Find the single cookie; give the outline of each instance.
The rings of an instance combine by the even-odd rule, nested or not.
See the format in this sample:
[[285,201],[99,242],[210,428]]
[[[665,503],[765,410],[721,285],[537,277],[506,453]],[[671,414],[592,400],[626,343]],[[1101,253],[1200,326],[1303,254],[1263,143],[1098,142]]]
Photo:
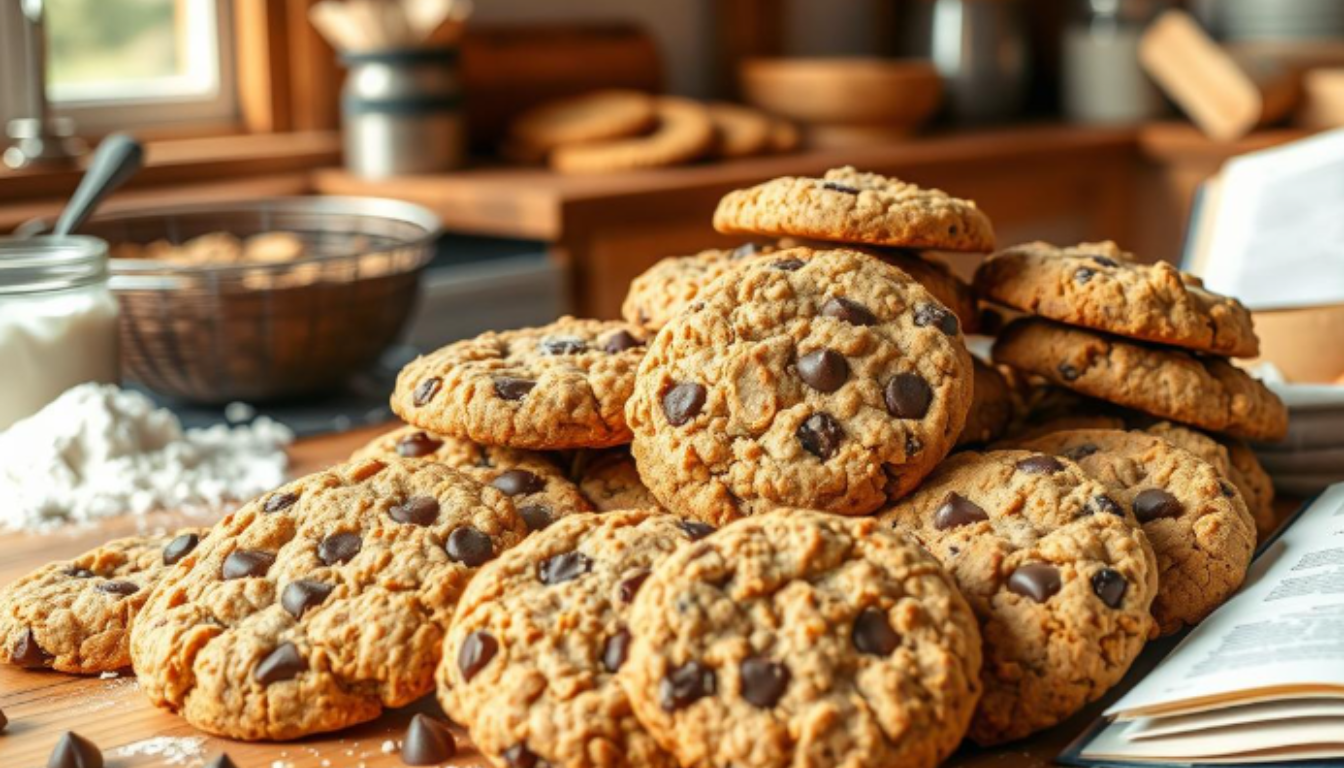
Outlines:
[[1278,441],[1287,434],[1288,411],[1276,395],[1249,374],[1220,358],[1199,356],[1180,350],[1147,345],[1035,318],[1022,318],[1008,325],[993,346],[994,360],[1046,378],[1061,387],[1160,417],[1218,432],[1265,441]]
[[763,153],[769,149],[775,125],[771,117],[758,110],[727,102],[710,102],[706,107],[713,122],[716,135],[715,150],[717,155],[724,158],[746,157]]
[[1256,544],[1256,527],[1236,487],[1222,477],[1212,465],[1156,436],[1111,430],[1078,430],[1052,434],[1023,443],[1022,448],[1063,456],[1077,462],[1085,472],[1109,486],[1114,497],[1133,509],[1156,551],[1161,588],[1151,610],[1162,634],[1170,634],[1187,625],[1194,626],[1222,603],[1242,584]]
[[604,447],[629,442],[631,436],[622,411],[634,385],[635,372],[645,351],[643,331],[623,323],[565,317],[547,326],[498,333],[492,332],[450,345],[410,363],[401,371],[391,401],[392,409],[407,422],[430,432],[467,438],[480,444],[532,449],[564,449],[580,447]]
[[747,243],[732,249],[708,249],[689,256],[676,256],[663,258],[633,280],[622,306],[622,316],[628,322],[655,333],[694,302],[704,287],[749,259],[773,253],[779,249],[771,244]]
[[634,642],[619,676],[642,723],[682,765],[712,768],[887,768],[933,768],[958,746],[980,693],[980,639],[972,613],[944,570],[914,543],[879,526],[873,518],[849,519],[804,510],[781,510],[727,527],[693,546],[684,547],[662,563],[638,593],[630,625]]
[[640,136],[559,146],[550,153],[551,168],[562,173],[595,173],[670,166],[698,159],[713,148],[715,140],[714,123],[707,109],[696,101],[663,95],[655,99],[656,124],[650,133]]
[[216,524],[208,538],[164,577],[134,625],[131,649],[141,688],[156,706],[180,714],[194,726],[209,733],[244,740],[286,740],[339,729],[373,719],[385,708],[406,706],[430,691],[448,623],[462,591],[477,569],[526,537],[527,528],[506,496],[448,467],[431,461],[367,460],[349,463],[302,478],[254,500]]
[[627,626],[631,603],[650,571],[680,546],[708,534],[708,527],[648,509],[568,517],[483,568],[464,594],[447,637],[438,676],[439,699],[450,718],[468,727],[474,744],[500,768],[545,764],[573,768],[674,768],[675,764],[638,723],[615,674],[625,662],[632,634]]
[[31,668],[49,668],[68,673],[91,675],[130,667],[129,636],[133,622],[166,570],[193,550],[206,534],[205,529],[186,529],[170,535],[132,537],[113,540],[71,560],[50,563],[6,586],[0,593],[0,662]]
[[974,377],[974,387],[971,407],[964,427],[956,443],[958,447],[989,443],[1001,437],[1014,417],[1014,406],[1009,386],[1003,375],[994,367],[973,357]]
[[564,98],[545,103],[525,112],[511,123],[510,132],[513,143],[543,153],[563,145],[610,140],[636,135],[652,127],[657,119],[654,97],[638,91],[612,89]]
[[593,507],[575,484],[568,480],[560,466],[542,454],[524,450],[482,446],[465,439],[431,433],[406,425],[379,436],[353,454],[350,459],[421,459],[439,462],[458,470],[481,483],[495,488],[510,497],[530,531],[542,530],[555,520],[573,513],[591,511]]
[[823,178],[783,177],[747,189],[731,192],[721,200],[714,215],[714,226],[719,232],[804,237],[822,240],[908,248],[979,252],[992,250],[994,241],[991,222],[972,202],[952,197],[939,190],[926,190],[899,180],[844,167],[827,171]]
[[657,508],[659,504],[657,499],[641,480],[636,463],[627,448],[614,448],[601,451],[584,451],[575,462],[574,477],[580,490],[598,511]]
[[662,329],[650,346],[625,414],[635,437],[632,447],[643,481],[667,509],[718,524],[780,506],[794,506],[848,514],[865,514],[910,491],[947,454],[962,428],[972,397],[972,370],[956,317],[905,273],[855,251],[796,248],[754,260],[703,290],[697,303]]
[[1142,340],[1178,346],[1217,355],[1241,357],[1257,356],[1258,344],[1250,313],[1237,300],[1206,291],[1196,277],[1182,273],[1168,263],[1144,264],[1134,262],[1134,256],[1108,241],[1061,248],[1042,242],[1027,243],[994,254],[979,266],[975,282],[981,295],[1020,310],[1069,324]]
[[1118,683],[1142,649],[1154,625],[1149,610],[1158,589],[1155,555],[1124,500],[1069,461],[1024,451],[962,452],[945,461],[914,495],[881,515],[880,520],[916,537],[949,570],[980,621],[984,645],[984,695],[970,728],[969,737],[984,746],[1012,741],[1061,722]]

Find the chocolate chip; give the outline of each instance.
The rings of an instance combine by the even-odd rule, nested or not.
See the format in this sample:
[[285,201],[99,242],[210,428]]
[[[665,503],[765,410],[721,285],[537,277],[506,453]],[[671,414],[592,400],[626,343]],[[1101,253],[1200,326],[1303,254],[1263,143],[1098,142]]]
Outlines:
[[405,458],[418,458],[430,455],[442,447],[443,442],[436,439],[424,431],[417,431],[402,438],[397,444],[395,449],[398,455]]
[[222,567],[222,579],[227,580],[265,576],[270,567],[274,564],[276,557],[273,553],[256,550],[236,550],[227,556]]
[[955,337],[959,330],[959,321],[955,314],[941,305],[929,303],[917,305],[913,317],[916,326],[923,327],[932,326],[936,327],[946,335],[950,337]]
[[805,262],[800,259],[793,258],[789,259],[783,259],[773,262],[772,268],[777,270],[790,272],[798,270],[804,266]]
[[682,426],[698,415],[706,402],[707,392],[704,386],[697,383],[689,382],[682,382],[676,384],[663,395],[662,402],[662,408],[669,423],[673,426]]
[[308,665],[293,643],[284,643],[276,648],[254,668],[253,676],[256,681],[264,685],[291,680],[308,669]]
[[1093,262],[1101,266],[1114,268],[1119,266],[1118,262],[1108,257],[1098,255],[1094,255],[1090,257]]
[[455,757],[457,750],[456,741],[446,723],[438,719],[422,714],[417,714],[412,718],[404,737],[401,752],[402,763],[411,766],[422,766],[437,765]]
[[281,607],[296,619],[301,619],[307,611],[324,603],[334,589],[332,585],[312,580],[298,580],[287,585],[281,595]]
[[1088,514],[1104,513],[1122,517],[1124,516],[1124,511],[1120,504],[1110,497],[1106,495],[1098,495],[1089,500],[1086,510]]
[[499,647],[498,642],[492,635],[483,631],[475,631],[468,635],[464,640],[458,655],[457,664],[465,682],[470,682],[496,655]]
[[1136,516],[1141,523],[1146,523],[1161,518],[1179,516],[1183,511],[1183,505],[1178,499],[1165,490],[1153,488],[1144,490],[1137,494],[1133,501],[1133,508]]
[[652,572],[648,569],[640,569],[620,582],[618,586],[618,592],[621,602],[628,604],[632,602],[637,594],[638,590],[649,577]]
[[1219,485],[1222,495],[1228,498],[1231,498],[1235,496],[1237,492],[1233,486],[1225,480],[1220,480]]
[[584,340],[572,337],[548,337],[541,340],[539,347],[542,354],[555,356],[579,354],[587,350],[587,344]]
[[877,656],[888,656],[900,645],[900,638],[890,626],[886,612],[874,607],[864,608],[855,621],[852,632],[852,643],[860,653]]
[[806,354],[798,359],[797,370],[800,378],[813,389],[828,393],[836,391],[845,383],[849,374],[849,366],[844,356],[830,349],[822,349]]
[[1076,462],[1099,452],[1100,448],[1096,445],[1091,443],[1086,443],[1070,447],[1061,452],[1064,457]]
[[887,384],[884,390],[884,398],[888,412],[894,417],[904,419],[922,419],[927,413],[933,397],[932,389],[921,376],[911,373],[900,373],[893,377]]
[[730,259],[737,260],[753,256],[761,251],[761,246],[753,242],[749,242],[741,245],[734,249],[730,254]]
[[501,755],[509,768],[541,768],[544,764],[535,753],[528,749],[524,743],[518,743],[506,749]]
[[870,326],[878,322],[876,316],[864,306],[854,301],[841,297],[834,297],[827,300],[821,308],[821,314],[853,325]]
[[89,579],[95,576],[94,572],[85,568],[72,566],[67,568],[63,571],[63,575],[71,578],[80,579]]
[[716,678],[714,672],[695,661],[690,661],[675,668],[660,681],[659,690],[660,706],[664,712],[673,712],[683,708],[706,696],[713,695],[716,689]]
[[835,182],[828,181],[823,183],[823,188],[829,190],[853,195],[857,195],[861,192],[859,189],[846,185]]
[[1093,575],[1091,582],[1095,594],[1109,607],[1114,609],[1120,607],[1127,589],[1128,584],[1124,576],[1117,571],[1109,568],[1104,568]]
[[32,629],[28,628],[20,637],[11,650],[11,663],[24,669],[41,669],[50,667],[55,657],[43,649],[39,644]]
[[1081,284],[1085,284],[1096,274],[1096,270],[1086,267],[1080,267],[1075,271],[1074,276],[1075,281]]
[[644,341],[637,338],[632,334],[625,330],[621,330],[611,335],[605,342],[603,346],[604,351],[610,354],[617,354],[624,351],[641,347],[645,345]]
[[508,401],[517,401],[522,399],[535,387],[536,382],[531,380],[513,377],[500,377],[493,380],[493,387],[496,394],[501,398]]
[[429,403],[440,390],[442,385],[441,379],[437,377],[431,377],[420,382],[415,389],[413,393],[413,402],[415,406],[420,407]]
[[843,429],[835,419],[826,413],[816,413],[804,421],[796,431],[795,435],[805,450],[824,461],[832,456],[839,448],[844,436]]
[[743,661],[740,667],[741,687],[741,696],[755,707],[766,709],[774,707],[787,689],[790,679],[790,672],[785,665],[759,657],[750,657]]
[[518,512],[530,532],[540,531],[548,527],[554,521],[551,511],[547,506],[538,504],[531,504],[518,507]]
[[987,520],[990,518],[983,508],[958,493],[950,491],[943,503],[935,510],[933,522],[936,529],[945,530]]
[[237,766],[226,753],[221,753],[209,761],[204,768],[237,768]]
[[470,526],[463,526],[451,531],[446,543],[446,550],[450,559],[470,567],[477,567],[489,561],[494,555],[493,543],[488,535]]
[[343,532],[328,536],[319,543],[318,550],[319,559],[328,566],[346,563],[353,559],[362,549],[362,539],[357,533]]
[[193,551],[199,545],[200,539],[199,534],[189,533],[176,536],[163,550],[162,558],[164,565],[170,566],[176,564]]
[[141,589],[138,585],[128,581],[115,580],[101,583],[97,585],[96,589],[101,592],[118,596],[128,596],[134,594]]
[[1062,584],[1058,568],[1045,563],[1031,563],[1018,567],[1010,576],[1006,585],[1009,592],[1027,597],[1038,603],[1043,603],[1060,590]]
[[263,508],[266,513],[274,513],[290,507],[299,499],[298,495],[291,493],[277,493],[269,497],[266,501]]
[[529,471],[518,469],[510,469],[502,473],[491,482],[491,486],[508,496],[528,495],[536,493],[544,489],[545,483],[541,478]]
[[677,524],[680,529],[693,541],[697,541],[706,537],[716,531],[715,527],[701,521],[682,518]]
[[548,558],[539,564],[537,570],[537,577],[543,584],[552,585],[563,583],[575,579],[591,570],[592,562],[588,557],[578,552],[567,552]]
[[1017,470],[1027,474],[1042,475],[1053,474],[1064,470],[1065,466],[1054,457],[1042,454],[1038,454],[1018,461],[1015,466]]
[[626,660],[631,640],[631,636],[627,629],[622,628],[604,641],[602,658],[604,667],[611,672],[617,672]]
[[431,525],[437,521],[440,510],[440,505],[436,498],[425,496],[416,496],[408,499],[400,504],[392,506],[389,510],[389,515],[394,521],[423,527]]
[[1078,379],[1081,375],[1081,371],[1076,367],[1068,363],[1061,363],[1057,369],[1061,377],[1066,381],[1072,382]]
[[104,768],[104,758],[98,747],[87,739],[72,731],[66,731],[59,739],[49,757],[47,763],[47,768]]

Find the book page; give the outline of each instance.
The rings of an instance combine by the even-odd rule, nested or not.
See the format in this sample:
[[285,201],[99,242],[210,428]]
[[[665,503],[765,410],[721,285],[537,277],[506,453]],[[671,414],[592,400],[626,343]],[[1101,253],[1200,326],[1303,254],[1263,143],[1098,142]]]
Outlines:
[[1273,762],[1284,759],[1314,759],[1338,757],[1344,749],[1344,732],[1339,719],[1321,719],[1259,724],[1255,727],[1234,727],[1144,741],[1133,739],[1127,732],[1135,723],[1114,724],[1096,737],[1081,753],[1081,757],[1091,761],[1154,762],[1168,764],[1187,762],[1204,762],[1226,764]]
[[1150,739],[1232,726],[1306,719],[1334,718],[1344,724],[1344,695],[1337,699],[1321,698],[1297,699],[1250,704],[1203,712],[1154,718],[1140,718],[1131,722],[1126,731],[1128,738],[1136,740]]

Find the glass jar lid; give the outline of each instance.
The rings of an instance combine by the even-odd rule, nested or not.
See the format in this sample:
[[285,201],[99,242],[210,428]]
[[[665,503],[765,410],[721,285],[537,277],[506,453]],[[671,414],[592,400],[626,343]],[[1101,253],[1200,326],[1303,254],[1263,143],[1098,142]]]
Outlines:
[[108,275],[108,244],[104,241],[90,236],[72,235],[68,236],[39,236],[27,238],[0,238],[0,297],[58,291],[106,282]]

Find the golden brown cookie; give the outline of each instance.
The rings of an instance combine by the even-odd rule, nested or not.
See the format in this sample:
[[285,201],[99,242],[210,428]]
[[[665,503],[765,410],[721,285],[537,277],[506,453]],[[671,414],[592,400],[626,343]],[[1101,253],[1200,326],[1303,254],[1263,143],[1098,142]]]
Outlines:
[[996,368],[973,357],[974,377],[974,387],[972,403],[965,425],[956,443],[958,447],[987,444],[1001,437],[1008,427],[1014,415],[1014,406],[1008,384],[1003,376]]
[[510,126],[510,136],[514,145],[525,147],[542,154],[559,146],[617,139],[637,135],[652,127],[657,119],[655,97],[638,91],[613,89],[592,92],[578,96],[562,98],[539,105],[518,116]]
[[707,249],[689,256],[674,256],[663,258],[633,280],[622,306],[622,316],[627,322],[639,326],[652,333],[660,329],[694,302],[702,289],[715,280],[749,259],[773,253],[779,248],[773,244],[749,242],[731,249]]
[[714,124],[707,109],[697,102],[676,97],[662,96],[655,99],[656,125],[649,133],[640,136],[559,146],[550,153],[550,167],[562,173],[601,173],[675,165],[700,158],[713,148],[715,139]]

